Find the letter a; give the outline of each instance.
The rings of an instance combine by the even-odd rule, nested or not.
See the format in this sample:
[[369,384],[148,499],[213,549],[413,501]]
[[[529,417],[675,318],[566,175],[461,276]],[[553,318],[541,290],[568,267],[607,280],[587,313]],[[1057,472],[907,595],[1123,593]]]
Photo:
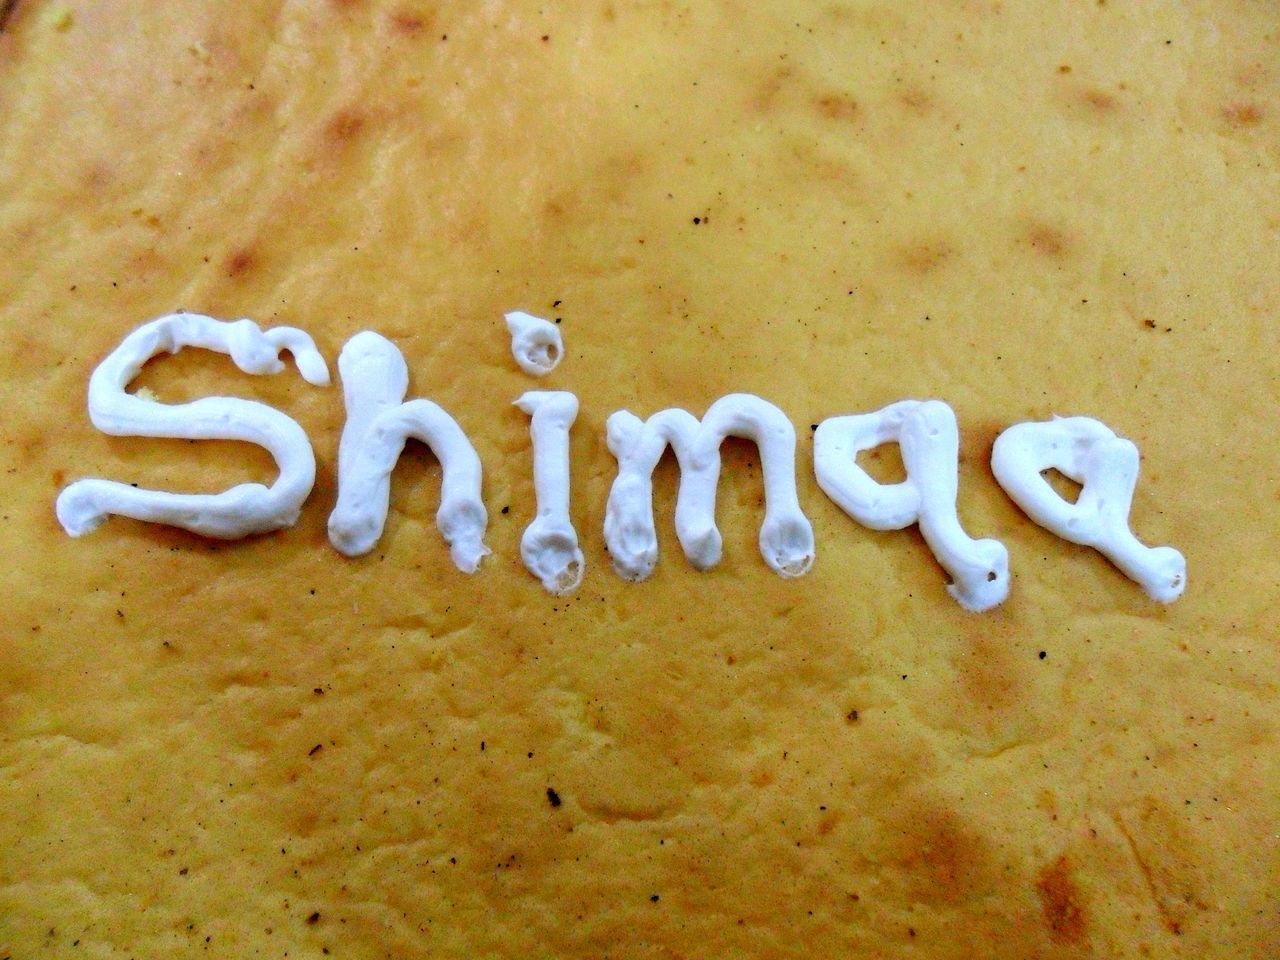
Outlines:
[[[994,441],[991,465],[998,482],[1014,502],[1036,523],[1067,541],[1097,549],[1130,578],[1139,583],[1152,599],[1167,604],[1180,597],[1186,586],[1186,561],[1181,553],[1169,546],[1146,547],[1130,531],[1129,516],[1139,470],[1139,455],[1136,446],[1091,417],[1072,417],[1043,422],[1026,422],[1009,427]],[[1075,504],[1062,499],[1041,474],[1052,468],[1083,485]]]
[[[1003,602],[1009,590],[1008,552],[999,541],[991,539],[974,540],[963,531],[957,515],[958,471],[958,431],[955,416],[948,404],[936,401],[900,401],[871,414],[830,418],[819,425],[814,438],[815,471],[819,485],[838,506],[863,525],[878,530],[900,530],[917,523],[926,542],[953,581],[947,591],[967,610],[980,613]],[[879,484],[857,465],[856,456],[862,451],[890,442],[898,442],[908,477],[898,484]]]

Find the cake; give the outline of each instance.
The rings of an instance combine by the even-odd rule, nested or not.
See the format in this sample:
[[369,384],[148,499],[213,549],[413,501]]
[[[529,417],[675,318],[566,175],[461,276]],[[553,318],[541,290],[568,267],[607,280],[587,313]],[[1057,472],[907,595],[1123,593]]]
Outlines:
[[[13,0],[0,6],[0,312],[6,501],[0,533],[10,605],[0,644],[0,957],[694,958],[1262,958],[1280,956],[1280,679],[1275,317],[1280,309],[1280,28],[1273,5],[1223,0],[1188,3],[570,3],[329,0],[91,4],[77,0]],[[149,362],[129,389],[162,405],[215,396],[259,400],[299,425],[315,454],[314,483],[295,521],[235,540],[119,517],[69,537],[54,502],[84,477],[190,494],[276,480],[273,457],[253,443],[106,435],[85,407],[90,378],[131,333],[159,316],[201,316],[306,332],[332,379],[303,378],[288,353],[281,373],[248,377],[220,353],[192,348]],[[719,447],[719,563],[688,561],[672,522],[680,471],[667,455],[652,477],[656,555],[626,576],[606,546],[605,519],[627,430],[668,409],[699,419],[734,394],[772,405],[793,429],[795,494],[815,546],[808,563],[761,557],[763,445],[732,438]],[[957,515],[967,534],[1007,550],[1007,597],[980,613],[959,604],[920,529],[869,530],[818,486],[813,436],[820,424],[909,401],[945,403],[958,430]],[[1130,521],[1143,544],[1175,546],[1186,559],[1185,594],[1161,604],[1098,552],[1041,528],[991,471],[997,436],[1057,416],[1091,418],[1141,451]],[[340,357],[349,344],[403,357],[408,391],[453,418],[482,467],[483,542],[458,555],[436,527],[442,471],[435,455],[411,443],[392,475],[385,528],[331,543],[346,411]],[[509,313],[545,320],[560,334],[556,368],[535,379],[513,358]],[[526,569],[525,528],[554,513],[565,561],[543,578]],[[535,487],[533,425],[544,471],[568,463],[567,513]],[[869,478],[892,484],[905,468],[892,441],[858,456]]]

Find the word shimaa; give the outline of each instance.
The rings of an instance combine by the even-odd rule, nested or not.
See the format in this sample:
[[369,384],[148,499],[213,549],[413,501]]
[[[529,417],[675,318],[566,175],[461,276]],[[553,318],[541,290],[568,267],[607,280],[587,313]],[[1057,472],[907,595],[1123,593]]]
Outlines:
[[[216,396],[170,406],[126,390],[150,358],[192,346],[226,354],[247,374],[269,374],[285,369],[279,354],[288,350],[307,383],[328,385],[329,371],[309,334],[294,328],[261,329],[248,318],[229,322],[182,312],[150,321],[129,334],[90,376],[87,407],[94,426],[110,435],[247,441],[265,448],[277,462],[280,477],[270,487],[248,482],[216,494],[174,494],[101,479],[80,479],[62,490],[55,507],[63,528],[74,537],[91,531],[112,514],[178,527],[213,538],[234,539],[292,526],[313,486],[316,466],[311,441],[298,423],[270,405],[243,399]],[[668,446],[673,449],[681,474],[675,510],[677,539],[692,566],[703,571],[719,563],[723,543],[714,518],[722,441],[730,436],[754,440],[760,451],[766,502],[758,543],[766,564],[784,578],[803,576],[815,559],[814,534],[797,498],[794,427],[778,407],[754,395],[730,394],[713,403],[701,420],[681,409],[663,410],[643,420],[623,410],[607,420],[607,444],[619,464],[604,518],[604,537],[618,575],[639,582],[652,574],[659,556],[652,505],[652,474]],[[951,580],[947,590],[966,610],[983,611],[1002,603],[1009,591],[1009,554],[999,540],[969,538],[957,518],[958,432],[955,414],[944,402],[908,400],[869,413],[826,419],[813,434],[817,484],[847,515],[874,530],[899,530],[915,524]],[[426,443],[442,465],[442,489],[436,523],[458,569],[472,574],[487,553],[481,463],[471,442],[450,414],[428,399],[405,400],[409,373],[399,349],[379,334],[365,331],[347,341],[338,359],[347,417],[339,446],[337,503],[327,523],[331,544],[348,557],[367,553],[382,535],[388,509],[391,473],[409,437]],[[1172,547],[1145,547],[1131,532],[1128,518],[1140,463],[1136,447],[1093,418],[1075,417],[1013,425],[996,438],[992,469],[1000,486],[1033,521],[1070,542],[1096,548],[1157,601],[1170,603],[1186,588],[1186,560]],[[530,418],[537,514],[522,536],[524,565],[554,594],[571,593],[581,582],[585,563],[569,513],[569,433],[578,413],[578,398],[566,391],[531,391],[515,402]],[[523,370],[539,376],[553,368],[564,352],[558,329],[537,317],[508,314],[513,354]],[[893,485],[877,482],[855,462],[859,453],[885,443],[898,443],[907,477]],[[1057,494],[1042,474],[1053,468],[1082,485],[1074,504]]]

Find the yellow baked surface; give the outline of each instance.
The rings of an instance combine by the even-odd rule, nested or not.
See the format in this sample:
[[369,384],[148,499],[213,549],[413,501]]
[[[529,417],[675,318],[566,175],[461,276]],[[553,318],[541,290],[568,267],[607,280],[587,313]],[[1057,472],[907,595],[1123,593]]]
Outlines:
[[[536,2],[17,0],[0,35],[0,390],[4,412],[0,664],[0,957],[691,958],[1259,958],[1280,956],[1279,562],[1280,12],[1265,2]],[[213,490],[274,473],[264,452],[246,445],[106,438],[88,423],[84,395],[90,371],[135,325],[177,308],[306,328],[332,364],[347,337],[371,327],[404,350],[414,395],[431,397],[457,417],[483,458],[493,554],[472,578],[455,571],[434,526],[439,466],[416,446],[396,470],[388,531],[372,555],[348,561],[326,543],[342,414],[341,388],[238,373],[227,359],[192,350],[150,366],[140,381],[167,402],[216,393],[260,398],[300,420],[316,445],[319,480],[296,528],[230,545],[120,519],[74,541],[56,525],[53,498],[77,476],[104,476],[172,490]],[[776,402],[797,424],[800,499],[816,530],[819,558],[807,578],[785,582],[764,567],[755,545],[762,493],[754,446],[727,443],[720,499],[725,560],[705,575],[686,565],[671,528],[676,469],[665,461],[654,482],[662,555],[654,580],[633,586],[613,575],[600,530],[614,464],[603,435],[610,412],[705,407],[733,390]],[[1005,541],[1015,577],[1008,602],[985,616],[960,610],[918,533],[871,533],[844,515],[815,486],[809,424],[909,397],[946,399],[962,427],[960,513],[969,533]],[[1162,608],[1094,552],[1061,541],[1029,522],[996,485],[987,467],[993,438],[1006,425],[1056,414],[1091,414],[1138,444],[1144,457],[1132,522],[1145,542],[1178,546],[1190,563],[1186,596]],[[539,387],[575,391],[583,408],[572,434],[573,510],[589,569],[575,597],[551,598],[520,565],[518,540],[534,509],[527,418],[509,403],[536,384],[513,364],[501,313],[517,308],[561,320],[568,356]]]

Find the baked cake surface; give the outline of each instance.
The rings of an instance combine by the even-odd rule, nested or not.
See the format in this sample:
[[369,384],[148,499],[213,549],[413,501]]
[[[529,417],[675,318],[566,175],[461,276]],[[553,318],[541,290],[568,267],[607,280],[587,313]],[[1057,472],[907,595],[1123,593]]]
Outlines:
[[[0,35],[0,378],[6,494],[0,533],[8,606],[0,642],[0,957],[345,957],[1262,958],[1280,955],[1277,587],[1280,246],[1280,18],[1270,2],[585,3],[269,0],[102,3],[17,0]],[[412,446],[395,474],[387,531],[371,554],[352,561],[328,546],[343,392],[284,374],[246,378],[226,358],[192,349],[149,365],[138,382],[166,403],[220,393],[261,399],[299,420],[317,450],[317,483],[296,527],[230,544],[118,518],[75,540],[57,526],[54,497],[82,475],[192,492],[275,475],[266,453],[246,444],[105,437],[88,422],[84,392],[92,369],[140,322],[179,309],[307,329],[331,364],[354,333],[376,329],[405,353],[411,390],[452,412],[481,456],[492,553],[472,577],[455,570],[435,526],[439,465]],[[762,492],[756,447],[729,441],[719,499],[725,558],[710,572],[690,569],[671,531],[676,466],[664,460],[653,485],[662,557],[650,582],[628,584],[612,572],[600,528],[615,468],[603,426],[613,411],[704,410],[735,390],[775,402],[797,426],[799,498],[817,533],[817,564],[800,580],[777,578],[755,548]],[[1006,603],[985,615],[961,610],[918,532],[870,532],[843,514],[814,484],[809,425],[909,397],[948,401],[961,424],[959,513],[967,530],[1008,546],[1014,585]],[[1133,529],[1187,555],[1190,586],[1175,604],[1156,605],[1102,557],[1034,526],[991,478],[991,442],[1007,425],[1060,413],[1095,416],[1142,449]],[[534,385],[579,396],[572,443],[573,512],[588,570],[573,597],[550,597],[520,564],[519,537],[534,513],[528,418],[510,403]],[[559,320],[567,357],[536,383],[514,365],[501,315],[516,308]],[[885,447],[867,468],[891,478],[897,453]]]

